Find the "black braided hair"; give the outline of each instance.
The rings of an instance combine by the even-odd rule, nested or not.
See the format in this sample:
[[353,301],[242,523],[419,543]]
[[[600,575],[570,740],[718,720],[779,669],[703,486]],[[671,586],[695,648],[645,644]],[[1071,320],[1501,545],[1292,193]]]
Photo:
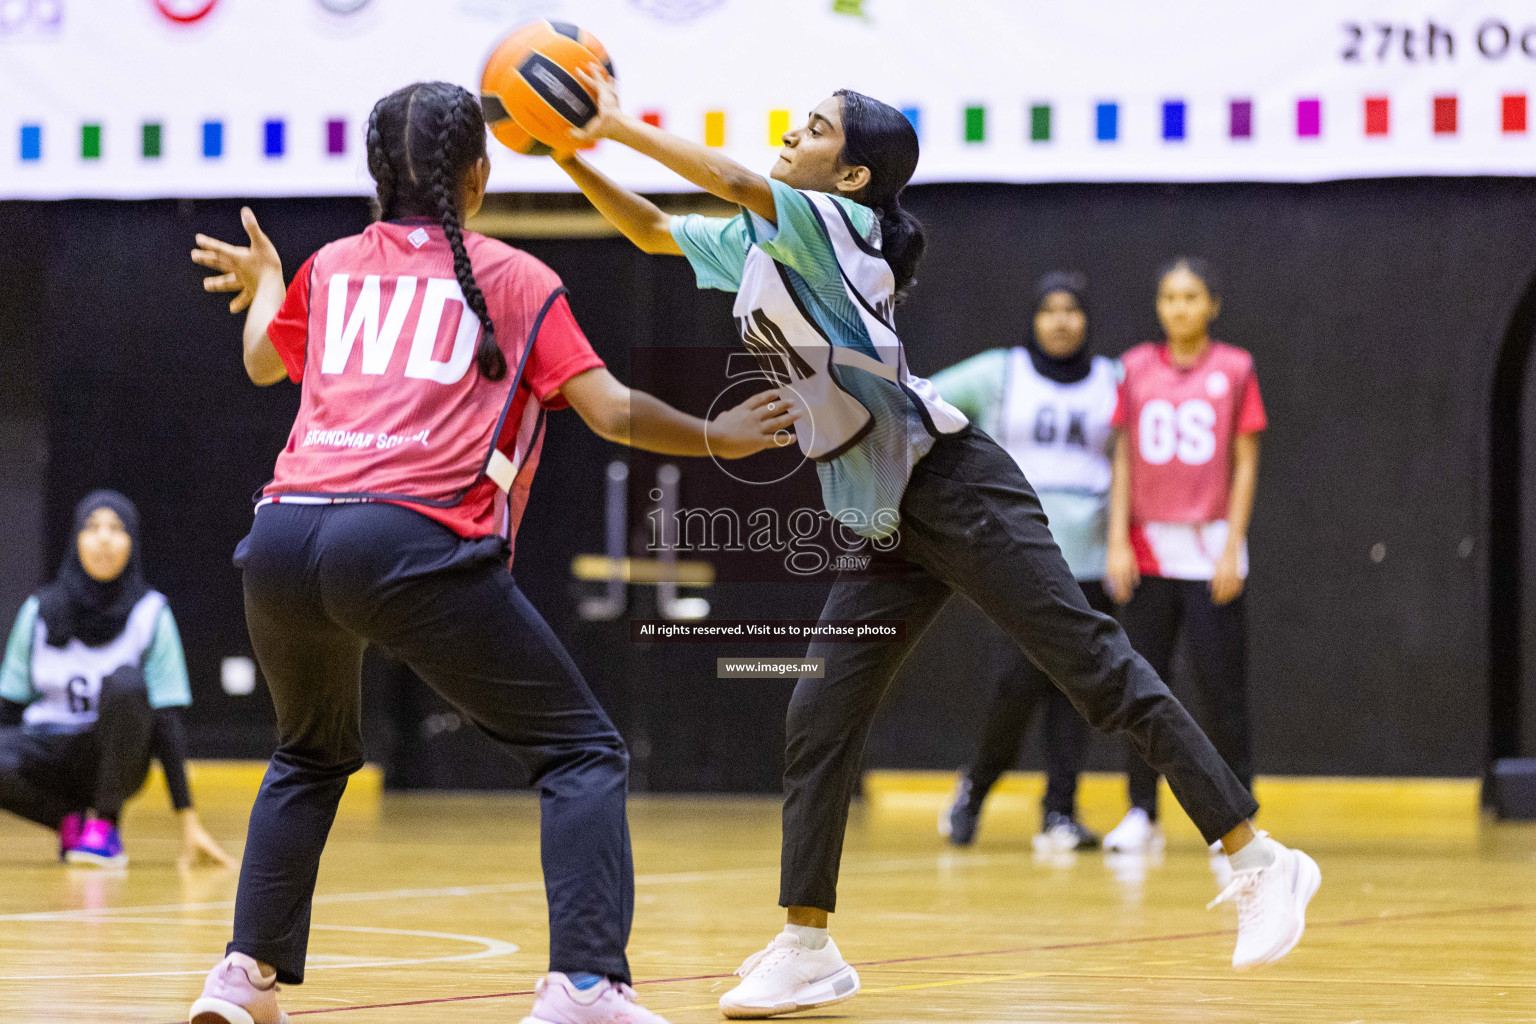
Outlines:
[[506,359],[496,342],[495,328],[483,293],[478,285],[465,244],[458,193],[465,176],[486,153],[485,125],[479,100],[460,87],[440,81],[410,85],[381,99],[374,107],[368,122],[368,166],[377,184],[378,215],[382,220],[411,216],[432,216],[439,220],[452,250],[455,274],[466,302],[483,325],[475,356],[479,373],[488,380],[501,380],[507,372]]

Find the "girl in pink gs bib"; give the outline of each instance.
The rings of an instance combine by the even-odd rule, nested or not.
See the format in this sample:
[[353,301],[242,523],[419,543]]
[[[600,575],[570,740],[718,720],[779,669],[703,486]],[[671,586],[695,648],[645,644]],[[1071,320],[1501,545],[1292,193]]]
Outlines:
[[[1261,433],[1267,422],[1250,353],[1210,338],[1208,327],[1221,308],[1210,265],[1198,258],[1179,258],[1165,268],[1159,279],[1157,310],[1167,341],[1137,345],[1123,356],[1124,375],[1113,423],[1119,433],[1111,498],[1107,588],[1122,607],[1121,620],[1133,645],[1166,679],[1180,632],[1186,636],[1199,684],[1207,734],[1242,783],[1252,790],[1251,725],[1246,699],[1245,581],[1248,570],[1246,537],[1253,506]],[[1157,828],[1158,773],[1132,753],[1129,766],[1130,812],[1104,842],[1110,850],[1142,850],[1162,841]]]

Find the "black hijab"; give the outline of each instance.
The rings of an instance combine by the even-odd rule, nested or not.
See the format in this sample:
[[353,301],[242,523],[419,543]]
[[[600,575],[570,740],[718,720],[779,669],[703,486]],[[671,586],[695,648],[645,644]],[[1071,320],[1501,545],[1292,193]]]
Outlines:
[[[109,643],[121,634],[134,607],[149,590],[142,573],[139,514],[133,503],[119,492],[104,489],[91,492],[76,506],[72,529],[57,579],[39,591],[39,614],[47,628],[47,644],[63,648],[72,636],[78,638],[87,646],[96,647]],[[110,508],[120,518],[131,540],[130,556],[122,572],[112,581],[100,582],[91,577],[79,559],[78,537],[93,513],[100,508]]]
[[[1049,355],[1040,348],[1031,326],[1027,346],[1034,368],[1043,376],[1060,384],[1073,384],[1086,379],[1091,371],[1092,361],[1087,340],[1070,356],[1063,359]],[[1044,275],[1037,284],[1035,309],[1037,313],[1047,297],[1055,292],[1065,292],[1071,295],[1086,317],[1088,313],[1086,298],[1087,279],[1081,272],[1052,271]]]

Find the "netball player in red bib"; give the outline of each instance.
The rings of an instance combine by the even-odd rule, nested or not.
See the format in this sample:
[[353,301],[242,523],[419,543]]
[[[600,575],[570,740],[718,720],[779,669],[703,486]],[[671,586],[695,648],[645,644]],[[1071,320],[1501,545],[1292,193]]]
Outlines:
[[[1251,725],[1247,708],[1244,585],[1248,569],[1246,537],[1254,500],[1261,434],[1267,422],[1251,357],[1247,351],[1209,338],[1208,327],[1221,308],[1210,265],[1198,258],[1178,258],[1159,277],[1157,312],[1168,339],[1162,344],[1143,343],[1126,353],[1114,425],[1119,433],[1112,491],[1107,581],[1113,597],[1124,605],[1121,619],[1134,647],[1164,676],[1170,671],[1174,646],[1182,631],[1188,641],[1206,713],[1203,724],[1214,745],[1246,788],[1252,788]],[[1161,844],[1157,815],[1159,773],[1133,752],[1129,767],[1130,812],[1104,839],[1108,850],[1136,851]]]
[[625,952],[633,909],[633,873],[625,811],[628,760],[624,744],[559,641],[515,584],[507,560],[539,456],[546,413],[570,405],[601,437],[667,454],[739,457],[772,446],[797,416],[770,390],[706,423],[615,381],[572,318],[557,275],[528,254],[462,229],[463,219],[480,208],[489,170],[478,99],[454,85],[427,82],[400,90],[377,103],[368,124],[368,163],[378,187],[381,221],[310,256],[285,290],[277,253],[247,209],[241,214],[252,244],[241,248],[199,235],[194,261],[222,272],[204,282],[207,290],[238,292],[230,310],[248,309],[243,350],[248,374],[259,385],[289,378],[303,385],[300,411],[238,555],[251,640],[276,708],[280,742],[252,811],[234,916],[234,938],[191,1010],[191,1024],[280,1024],[276,985],[302,983],[317,866],[347,778],[363,764],[359,712],[361,657],[370,642],[400,659],[525,764],[541,794],[543,866],[550,913],[550,973],[540,981],[530,1024],[663,1024],[635,1001]]

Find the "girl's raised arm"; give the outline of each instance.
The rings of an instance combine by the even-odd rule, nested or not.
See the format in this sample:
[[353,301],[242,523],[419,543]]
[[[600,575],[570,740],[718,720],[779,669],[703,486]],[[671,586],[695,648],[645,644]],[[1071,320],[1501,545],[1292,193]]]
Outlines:
[[204,291],[239,293],[230,302],[230,313],[248,312],[243,334],[244,364],[250,381],[262,386],[273,384],[287,376],[283,361],[265,332],[282,305],[286,291],[280,258],[270,239],[264,234],[251,210],[245,206],[241,211],[241,219],[250,241],[249,247],[236,246],[202,234],[196,236],[198,247],[190,255],[194,262],[222,273],[203,279]]
[[603,138],[611,139],[657,161],[704,190],[735,205],[742,206],[773,224],[777,222],[774,196],[767,178],[715,151],[680,138],[623,113],[613,84],[606,76],[578,70],[577,74],[596,94],[597,113],[584,129],[571,132],[572,137],[582,141]]
[[682,251],[669,229],[671,217],[647,199],[619,185],[574,154],[558,154],[555,159],[601,214],[627,238],[645,253],[681,255]]

